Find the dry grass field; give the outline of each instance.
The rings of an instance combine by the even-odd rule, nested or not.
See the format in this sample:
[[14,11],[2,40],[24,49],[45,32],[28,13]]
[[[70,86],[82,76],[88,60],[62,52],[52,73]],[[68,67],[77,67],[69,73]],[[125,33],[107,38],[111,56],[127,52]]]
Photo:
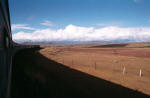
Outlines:
[[[136,43],[137,44],[130,44],[121,46],[115,46],[111,45],[107,47],[108,46],[100,45],[96,46],[95,44],[93,45],[69,45],[55,46],[44,47],[44,48],[40,50],[40,53],[46,57],[69,67],[89,74],[95,76],[112,82],[123,86],[129,88],[139,91],[146,94],[150,95],[150,51],[149,44],[145,43],[144,44],[140,44]],[[141,71],[141,77],[140,74],[140,69]]]

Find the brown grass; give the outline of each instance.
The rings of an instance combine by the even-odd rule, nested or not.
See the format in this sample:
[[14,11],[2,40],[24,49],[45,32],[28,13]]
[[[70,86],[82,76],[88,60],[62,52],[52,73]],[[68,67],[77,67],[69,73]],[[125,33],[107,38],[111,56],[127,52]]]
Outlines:
[[[49,58],[57,62],[61,63],[74,69],[80,70],[81,71],[110,81],[124,86],[132,89],[137,90],[150,95],[150,57],[150,49],[148,48],[85,48],[77,46],[71,47],[58,47],[52,46],[54,47],[48,47],[41,50],[40,53]],[[122,73],[124,66],[126,68],[126,72],[123,76],[123,73]],[[139,72],[141,68],[142,72],[142,77],[139,77]]]

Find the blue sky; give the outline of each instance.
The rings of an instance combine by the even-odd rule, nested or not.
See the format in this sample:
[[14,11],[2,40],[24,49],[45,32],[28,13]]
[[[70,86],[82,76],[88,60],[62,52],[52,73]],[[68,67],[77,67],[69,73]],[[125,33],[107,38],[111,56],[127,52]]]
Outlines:
[[[128,29],[128,28],[132,29],[136,29],[134,33],[136,32],[140,33],[141,32],[148,33],[150,32],[146,30],[150,27],[150,0],[9,0],[10,9],[11,17],[12,31],[14,35],[18,33],[19,35],[16,36],[24,36],[19,33],[26,34],[32,34],[28,39],[31,40],[31,37],[38,30],[50,30],[47,32],[52,33],[56,33],[60,30],[64,30],[63,34],[69,26],[71,31],[68,30],[68,32],[72,32],[72,28],[76,29],[82,27],[86,29],[91,28],[95,29],[90,32],[95,32],[95,30],[99,29],[114,27],[116,33],[120,28],[124,30]],[[92,35],[82,34],[88,36],[94,36]],[[50,37],[46,40],[50,39],[48,40],[54,39]],[[93,40],[99,40],[94,38],[93,38]],[[89,33],[89,31],[83,31]],[[100,34],[103,31],[99,31]],[[139,29],[142,28],[142,31],[140,30]],[[64,39],[62,40],[68,40],[66,39],[68,38]],[[125,31],[121,32],[124,33]],[[107,33],[105,36],[108,35]],[[78,30],[75,31],[78,32]],[[138,32],[137,29],[139,30]],[[85,37],[80,37],[83,38]],[[37,39],[39,38],[34,38]],[[67,39],[70,40],[72,39]]]

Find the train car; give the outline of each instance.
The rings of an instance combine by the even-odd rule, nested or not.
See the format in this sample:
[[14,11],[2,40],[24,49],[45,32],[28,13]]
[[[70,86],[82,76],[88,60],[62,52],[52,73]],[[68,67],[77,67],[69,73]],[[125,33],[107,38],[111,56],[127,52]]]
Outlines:
[[12,58],[13,44],[11,32],[10,19],[9,11],[8,0],[0,0],[0,98],[9,98],[10,85],[11,79],[11,70]]
[[28,48],[36,48],[41,46],[38,45],[23,45],[13,42],[12,38],[11,29],[10,20],[10,16],[9,9],[8,0],[0,0],[0,98],[10,98],[10,94],[11,80],[12,64],[12,59],[16,52],[18,52],[20,50]]

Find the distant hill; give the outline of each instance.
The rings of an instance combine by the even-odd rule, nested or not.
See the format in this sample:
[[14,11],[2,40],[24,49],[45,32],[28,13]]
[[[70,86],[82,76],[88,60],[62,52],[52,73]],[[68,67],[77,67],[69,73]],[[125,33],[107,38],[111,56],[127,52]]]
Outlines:
[[64,44],[68,45],[66,44],[71,45],[82,45],[83,47],[94,48],[144,48],[148,47],[146,48],[150,47],[150,42],[130,42],[126,43],[122,42],[123,43],[119,42],[115,41],[117,42],[107,42],[93,41],[87,42],[89,41],[85,42],[70,41],[57,41],[47,42],[49,41],[45,42],[47,41],[41,42],[35,42],[29,41],[27,42],[23,42],[20,44],[27,45],[38,45],[42,46],[57,45],[66,45]]
[[150,42],[141,42],[137,43],[123,43],[113,44],[109,44],[95,45],[88,47],[90,48],[146,48],[150,47]]
[[54,43],[50,42],[24,42],[20,44],[27,45],[52,45]]

